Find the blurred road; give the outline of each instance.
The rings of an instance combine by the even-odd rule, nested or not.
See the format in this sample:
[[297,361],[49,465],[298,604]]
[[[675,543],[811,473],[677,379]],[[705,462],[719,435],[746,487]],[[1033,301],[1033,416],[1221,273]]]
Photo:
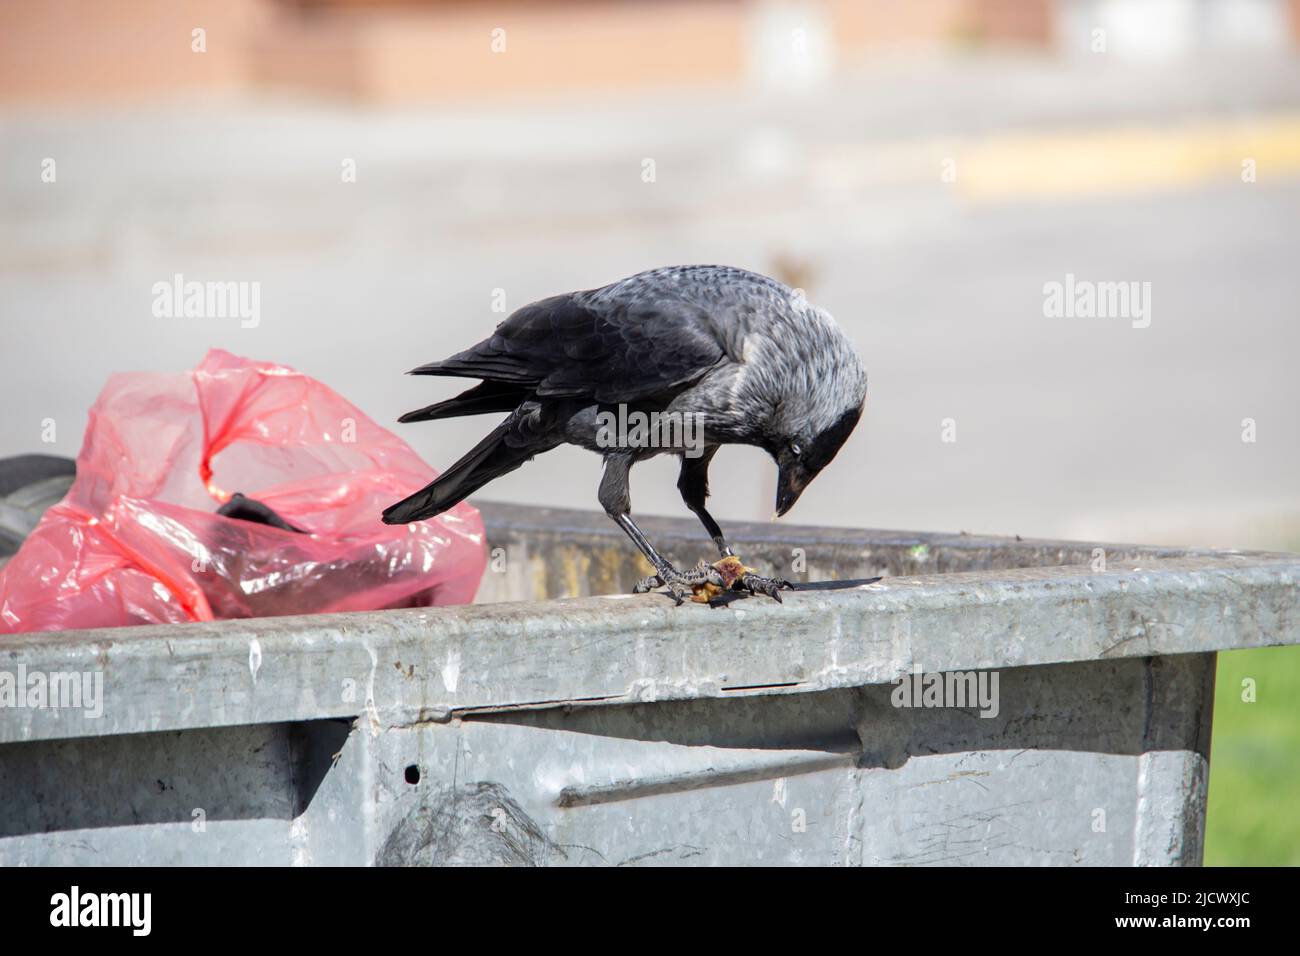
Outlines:
[[[8,114],[0,119],[0,403],[0,454],[40,451],[76,455],[88,407],[112,370],[190,368],[210,345],[292,365],[327,382],[382,422],[452,391],[452,385],[402,377],[403,370],[472,344],[503,317],[490,309],[499,288],[509,307],[666,263],[724,262],[778,275],[833,312],[860,345],[871,376],[867,415],[850,444],[786,520],[813,523],[1251,546],[1300,546],[1300,308],[1300,62],[1262,58],[1151,66],[976,57],[881,62],[798,98],[713,91],[510,104],[461,110],[374,112],[301,101],[182,101],[152,110]],[[491,486],[491,498],[593,508],[600,463],[587,453],[561,449]],[[179,273],[192,280],[261,282],[261,324],[241,329],[238,318],[154,318],[152,285]],[[1043,287],[1070,274],[1089,281],[1151,283],[1151,321],[1044,317]],[[766,518],[771,512],[775,468],[756,450],[727,449],[715,463],[718,518]],[[488,426],[476,420],[394,427],[435,466],[445,467]],[[660,460],[637,469],[632,496],[638,512],[682,513],[671,462]],[[44,158],[57,160],[57,182],[40,181]],[[41,444],[44,419],[57,422],[57,442]],[[1257,182],[1241,181],[1245,159],[1256,159]],[[344,161],[356,160],[356,183],[341,181]],[[956,442],[941,441],[943,420],[953,419]],[[1248,417],[1258,440],[1241,440]]]

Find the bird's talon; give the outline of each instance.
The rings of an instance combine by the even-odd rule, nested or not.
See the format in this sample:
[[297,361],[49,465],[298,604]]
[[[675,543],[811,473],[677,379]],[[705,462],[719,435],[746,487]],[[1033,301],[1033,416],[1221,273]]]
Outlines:
[[679,606],[688,597],[696,601],[702,600],[700,593],[702,589],[707,589],[712,577],[717,576],[701,568],[686,572],[681,572],[669,567],[640,580],[633,589],[633,593],[644,593],[662,588]]
[[668,567],[639,581],[633,589],[633,593],[644,593],[662,588],[679,607],[688,597],[695,603],[709,603],[727,591],[763,594],[783,604],[780,591],[794,587],[788,581],[759,575],[733,555],[728,555],[711,564],[701,560],[693,570],[682,572]]
[[791,583],[782,579],[771,578],[748,572],[742,574],[738,582],[740,588],[758,594],[762,594],[772,598],[779,603],[783,603],[783,599],[780,595],[780,591],[794,588]]

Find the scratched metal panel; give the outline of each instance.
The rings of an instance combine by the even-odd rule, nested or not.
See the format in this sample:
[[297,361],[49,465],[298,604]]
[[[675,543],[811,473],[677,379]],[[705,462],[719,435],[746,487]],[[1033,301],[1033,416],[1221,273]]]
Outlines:
[[[774,698],[586,708],[518,713],[381,735],[365,745],[384,753],[389,773],[381,776],[378,863],[418,865],[469,863],[552,865],[712,864],[833,865],[1021,864],[1068,865],[1194,864],[1200,860],[1213,657],[1203,656],[1003,670],[998,715],[984,718],[971,709],[896,709],[885,687]],[[418,765],[421,782],[412,785],[392,770]],[[1160,846],[1149,833],[1176,837]]]
[[[0,788],[28,796],[0,813],[0,865],[102,862],[176,864],[586,865],[1174,864],[1200,861],[1213,655],[1182,656],[1007,669],[999,673],[997,714],[981,718],[978,708],[895,708],[889,685],[809,693],[483,713],[469,719],[381,729],[330,721],[29,743],[0,748]],[[67,783],[77,777],[95,780],[93,794]]]

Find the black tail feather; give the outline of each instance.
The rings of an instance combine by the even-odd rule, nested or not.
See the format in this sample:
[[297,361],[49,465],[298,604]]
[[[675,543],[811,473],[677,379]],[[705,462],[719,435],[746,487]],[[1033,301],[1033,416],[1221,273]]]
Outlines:
[[496,428],[469,452],[431,483],[419,491],[391,506],[383,512],[382,519],[386,524],[404,524],[433,517],[450,509],[483,486],[498,477],[516,469],[533,457],[537,449],[512,447],[504,441],[516,422],[512,416]]
[[405,423],[510,411],[517,407],[526,395],[519,387],[491,381],[485,381],[454,397],[405,414],[397,420],[401,423]]

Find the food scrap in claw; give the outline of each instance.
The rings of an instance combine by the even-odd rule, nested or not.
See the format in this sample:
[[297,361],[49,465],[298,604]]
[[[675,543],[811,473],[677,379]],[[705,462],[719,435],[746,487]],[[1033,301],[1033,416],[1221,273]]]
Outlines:
[[710,565],[721,577],[721,585],[708,579],[693,587],[692,601],[699,603],[708,603],[725,591],[730,590],[745,574],[755,573],[755,569],[747,567],[735,555],[729,555]]

